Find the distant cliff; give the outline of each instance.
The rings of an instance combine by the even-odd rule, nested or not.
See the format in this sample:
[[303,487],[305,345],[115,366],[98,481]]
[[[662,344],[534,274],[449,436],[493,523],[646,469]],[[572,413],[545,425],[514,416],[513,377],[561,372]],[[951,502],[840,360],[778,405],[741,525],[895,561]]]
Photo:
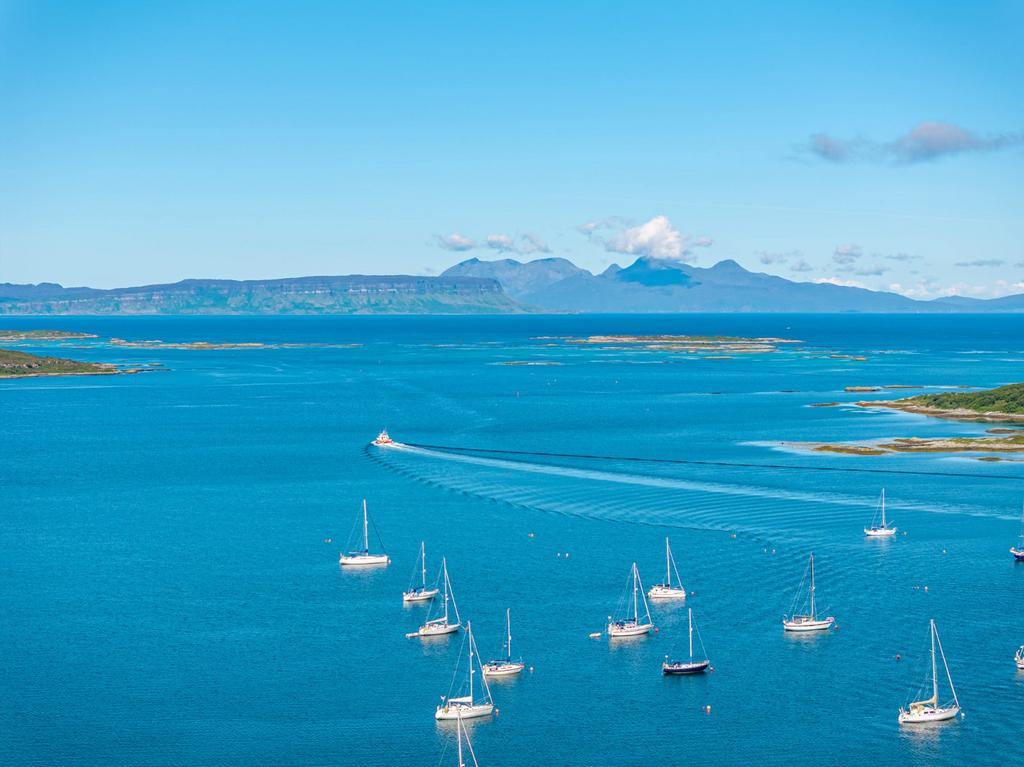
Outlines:
[[177,283],[105,290],[89,288],[67,288],[51,283],[32,285],[0,284],[0,314],[58,315],[63,314],[455,314],[523,312],[524,308],[505,293],[498,281],[490,278],[472,277],[368,276],[354,275],[242,281],[224,280],[185,280]]

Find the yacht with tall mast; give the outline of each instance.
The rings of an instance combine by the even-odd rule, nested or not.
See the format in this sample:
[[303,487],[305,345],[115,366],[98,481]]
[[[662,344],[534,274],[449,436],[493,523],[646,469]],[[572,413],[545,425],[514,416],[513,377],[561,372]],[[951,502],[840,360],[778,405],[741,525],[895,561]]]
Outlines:
[[692,608],[688,608],[689,655],[687,660],[670,659],[667,655],[662,665],[663,675],[693,675],[705,673],[710,665],[699,632],[698,639],[701,650],[701,657],[695,658],[694,654],[694,626],[692,614]]
[[[664,583],[653,585],[646,594],[651,600],[684,600],[686,596],[686,591],[681,581],[671,550],[668,537],[665,537],[666,575]],[[674,573],[675,581],[671,580]]]
[[[934,619],[930,623],[932,695],[928,698],[911,702],[907,707],[900,709],[898,720],[900,724],[920,724],[952,720],[961,715],[961,711]],[[936,646],[942,661],[953,700],[939,705],[939,679],[937,671]]]
[[[446,565],[446,558],[442,558],[441,571],[438,579],[443,590],[443,596],[441,612],[435,617],[431,617],[437,602],[432,603],[426,622],[415,631],[406,634],[406,638],[426,638],[445,635],[457,632],[461,627],[461,619],[459,615]],[[455,621],[452,623],[449,609],[450,602],[455,616]]]
[[896,534],[897,528],[888,524],[886,517],[886,506],[885,489],[883,488],[881,492],[880,503],[880,523],[878,520],[878,513],[876,510],[876,517],[872,521],[872,526],[864,528],[864,534],[869,537],[890,537]]
[[1015,547],[1010,547],[1010,552],[1014,557],[1015,561],[1020,562],[1024,561],[1024,507],[1022,507],[1021,526],[1019,545]]
[[465,644],[468,649],[468,657],[467,680],[462,689],[469,689],[465,695],[455,696],[451,695],[459,675],[459,666],[458,662],[448,696],[442,698],[442,704],[436,707],[435,720],[456,720],[489,716],[494,712],[494,706],[486,676],[481,672],[481,689],[476,688],[474,680],[480,661],[470,622],[467,621]]
[[371,553],[369,549],[369,521],[366,500],[362,500],[362,548],[345,552],[340,555],[339,562],[341,566],[361,566],[386,565],[390,563],[390,558],[385,551],[375,528],[378,541],[381,545],[382,553]]
[[[403,602],[422,602],[431,600],[439,594],[439,589],[436,584],[429,588],[427,587],[426,574],[425,542],[421,542],[420,553],[416,569],[414,573],[409,589],[403,592]],[[420,576],[417,580],[417,574]]]
[[[818,618],[816,607],[816,590],[815,581],[814,558],[812,553],[809,558],[808,570],[809,574],[808,602],[804,602],[803,584],[807,577],[807,570],[795,598],[789,615],[783,618],[784,632],[807,632],[829,630],[835,623],[835,617]],[[809,604],[808,612],[803,613],[796,612],[805,604]]]
[[522,672],[525,666],[521,658],[513,661],[512,650],[512,637],[510,619],[510,609],[506,608],[506,640],[505,644],[506,654],[505,658],[490,661],[482,666],[483,674],[487,676],[495,677],[516,675]]
[[[651,620],[649,609],[643,589],[636,563],[634,562],[631,569],[632,611],[628,617],[618,619],[608,618],[607,633],[610,638],[639,636],[648,634],[654,627]],[[644,614],[639,613],[639,605],[641,601],[644,606]]]

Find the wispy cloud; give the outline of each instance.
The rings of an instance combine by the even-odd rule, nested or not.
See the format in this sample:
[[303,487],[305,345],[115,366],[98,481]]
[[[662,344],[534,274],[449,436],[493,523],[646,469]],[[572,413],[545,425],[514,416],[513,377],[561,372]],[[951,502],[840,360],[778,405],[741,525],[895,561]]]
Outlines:
[[901,262],[907,262],[920,259],[920,255],[909,254],[901,252],[894,254],[889,254],[884,256],[884,259]]
[[888,141],[878,141],[863,137],[848,139],[839,138],[823,132],[812,134],[807,141],[806,151],[823,160],[836,164],[856,161],[907,164],[926,162],[958,154],[988,152],[1024,145],[1024,131],[999,133],[984,136],[956,125],[935,121],[926,121],[918,124],[902,135]]
[[812,272],[814,268],[804,260],[801,259],[789,267],[791,272],[800,273]]
[[773,252],[765,251],[755,251],[761,264],[766,265],[775,265],[788,263],[790,259],[800,256],[800,251]]
[[696,237],[690,244],[694,247],[711,247],[714,242],[712,238],[708,237]]
[[437,235],[435,239],[437,245],[445,250],[456,251],[466,251],[471,250],[477,247],[476,241],[457,232],[454,232],[448,235]]
[[527,255],[537,253],[550,253],[551,249],[545,241],[534,233],[526,233],[521,235],[513,236],[503,233],[490,234],[480,241],[455,232],[448,235],[436,235],[435,242],[438,246],[446,250],[463,252],[480,248],[485,248],[502,253],[514,253],[522,255]]
[[835,263],[846,266],[851,265],[863,256],[863,250],[859,245],[853,244],[839,245],[835,248],[832,259]]
[[955,262],[954,266],[961,267],[999,267],[1005,265],[1006,261],[999,259],[976,259],[971,261],[965,261]]

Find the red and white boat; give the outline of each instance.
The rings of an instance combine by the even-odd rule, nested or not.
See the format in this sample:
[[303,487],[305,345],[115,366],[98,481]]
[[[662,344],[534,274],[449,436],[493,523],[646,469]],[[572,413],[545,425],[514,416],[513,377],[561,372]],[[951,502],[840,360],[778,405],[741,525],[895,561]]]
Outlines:
[[376,446],[386,446],[395,444],[393,439],[389,435],[386,429],[383,429],[373,441],[372,444]]

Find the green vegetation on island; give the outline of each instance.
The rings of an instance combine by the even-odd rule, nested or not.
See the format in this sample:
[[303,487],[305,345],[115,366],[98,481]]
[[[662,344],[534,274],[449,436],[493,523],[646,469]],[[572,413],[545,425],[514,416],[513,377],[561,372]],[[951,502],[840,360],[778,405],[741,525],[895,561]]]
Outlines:
[[0,349],[0,378],[9,378],[43,376],[112,374],[122,372],[134,372],[136,371],[121,370],[112,364],[82,362],[61,358],[35,355],[6,349]]
[[856,404],[865,407],[883,407],[948,419],[990,422],[1024,422],[1024,384],[1016,383],[988,390],[968,392],[946,392],[935,394],[925,394],[893,401],[861,401]]

